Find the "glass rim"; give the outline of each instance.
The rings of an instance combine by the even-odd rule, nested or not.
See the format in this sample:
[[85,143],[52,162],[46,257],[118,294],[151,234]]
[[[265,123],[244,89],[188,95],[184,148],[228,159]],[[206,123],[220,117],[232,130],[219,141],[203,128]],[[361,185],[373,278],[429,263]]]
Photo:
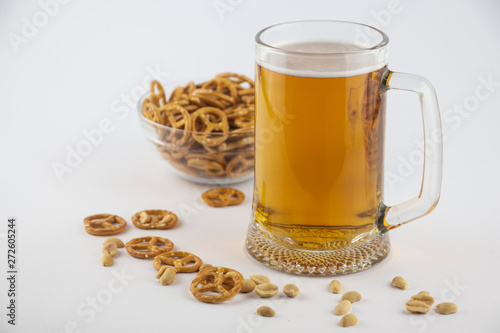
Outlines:
[[[317,56],[329,56],[347,54],[357,54],[376,51],[387,46],[389,39],[387,35],[382,31],[374,27],[364,24],[350,21],[334,20],[301,20],[297,21],[292,21],[275,24],[267,27],[258,32],[255,37],[255,42],[259,45],[271,49],[275,51],[293,55],[299,55],[312,57]],[[372,47],[362,48],[358,50],[353,50],[337,52],[329,52],[319,53],[307,52],[291,51],[283,48],[270,45],[262,40],[261,36],[268,31],[275,28],[300,23],[322,23],[337,23],[368,28],[380,34],[382,39],[379,43]]]

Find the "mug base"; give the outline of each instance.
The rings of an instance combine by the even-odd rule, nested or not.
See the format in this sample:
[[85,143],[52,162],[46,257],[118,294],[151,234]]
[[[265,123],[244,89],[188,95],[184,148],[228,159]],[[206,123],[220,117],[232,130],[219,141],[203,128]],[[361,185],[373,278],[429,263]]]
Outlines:
[[273,269],[284,272],[298,275],[315,276],[329,276],[350,274],[368,269],[376,265],[386,258],[390,250],[390,245],[388,233],[378,234],[371,238],[371,239],[360,244],[355,244],[341,249],[320,251],[306,250],[288,247],[273,241],[260,232],[258,227],[252,222],[249,228],[246,241],[246,247],[249,254],[255,259],[266,266]]

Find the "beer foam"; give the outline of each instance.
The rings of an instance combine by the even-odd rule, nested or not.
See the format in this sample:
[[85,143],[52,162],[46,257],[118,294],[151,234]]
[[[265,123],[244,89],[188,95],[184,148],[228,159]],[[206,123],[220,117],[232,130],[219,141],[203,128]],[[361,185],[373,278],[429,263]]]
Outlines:
[[321,39],[322,40],[310,40],[306,42],[288,42],[277,44],[272,47],[264,47],[258,46],[256,52],[256,57],[258,65],[272,71],[287,75],[303,77],[320,78],[334,78],[354,76],[369,73],[377,70],[387,65],[387,52],[385,47],[377,49],[370,49],[367,45],[360,44],[348,43],[341,41]]

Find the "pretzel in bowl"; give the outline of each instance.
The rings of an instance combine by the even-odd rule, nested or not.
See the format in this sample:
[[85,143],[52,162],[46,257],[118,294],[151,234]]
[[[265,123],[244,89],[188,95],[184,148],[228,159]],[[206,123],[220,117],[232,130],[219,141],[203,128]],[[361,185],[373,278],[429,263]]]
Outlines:
[[132,256],[136,258],[142,259],[153,258],[162,253],[167,252],[172,250],[174,245],[171,241],[165,238],[150,236],[133,239],[126,243],[125,246],[128,253]]
[[[192,282],[190,288],[192,294],[197,300],[208,303],[219,303],[227,301],[236,295],[241,289],[241,284],[243,280],[243,276],[238,272],[232,269],[223,267],[209,267],[199,272],[197,276]],[[207,294],[206,293],[216,292],[219,295]]]
[[227,175],[235,178],[240,177],[245,174],[250,170],[253,170],[254,166],[254,152],[248,153],[236,156],[227,164],[226,171]]
[[194,112],[191,116],[192,126],[193,130],[197,132],[193,134],[193,138],[200,143],[210,147],[217,146],[224,142],[228,137],[227,133],[229,129],[229,125],[225,113],[219,109],[212,107],[203,107]]
[[132,220],[133,224],[138,228],[145,229],[168,229],[174,227],[178,221],[178,217],[172,212],[165,210],[144,210],[133,215]]
[[98,214],[90,216],[84,218],[84,223],[85,229],[89,234],[96,235],[112,235],[117,234],[124,230],[126,226],[127,222],[122,218],[116,215],[106,214]]
[[[165,105],[162,93],[163,89],[159,83],[155,81],[151,89],[151,94],[143,100],[142,109],[142,116],[157,125],[151,125],[158,135],[152,141],[158,146],[162,156],[176,169],[192,177],[199,178],[219,179],[234,178],[236,174],[242,177],[253,173],[253,166],[243,169],[241,173],[227,174],[228,164],[238,154],[253,153],[254,121],[255,108],[254,101],[254,82],[246,76],[234,73],[222,73],[205,82],[199,83],[190,82],[184,86],[179,86],[173,89]],[[204,157],[195,159],[188,156],[193,154]]]
[[166,98],[164,90],[162,86],[158,81],[154,80],[151,82],[150,89],[150,95],[149,100],[156,105],[161,106],[166,104]]
[[243,202],[245,198],[245,196],[242,192],[232,188],[215,188],[205,191],[202,195],[202,200],[208,205],[212,207],[222,207],[234,205],[237,205]]
[[[158,272],[164,265],[171,266],[175,268],[177,272],[196,272],[203,263],[201,259],[197,256],[193,254],[187,252],[179,251],[169,251],[159,255],[154,258],[153,265]],[[191,265],[187,264],[194,263]]]

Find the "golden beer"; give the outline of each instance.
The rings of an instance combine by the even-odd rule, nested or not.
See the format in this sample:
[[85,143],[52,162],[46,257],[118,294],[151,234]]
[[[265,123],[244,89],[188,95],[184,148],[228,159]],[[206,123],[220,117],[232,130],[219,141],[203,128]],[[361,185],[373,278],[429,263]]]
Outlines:
[[317,77],[297,76],[276,72],[258,65],[256,75],[256,144],[253,219],[262,229],[271,232],[276,239],[296,247],[319,250],[344,247],[370,233],[374,227],[374,220],[378,207],[382,200],[385,96],[380,93],[380,79],[386,68],[363,74],[344,77]]

